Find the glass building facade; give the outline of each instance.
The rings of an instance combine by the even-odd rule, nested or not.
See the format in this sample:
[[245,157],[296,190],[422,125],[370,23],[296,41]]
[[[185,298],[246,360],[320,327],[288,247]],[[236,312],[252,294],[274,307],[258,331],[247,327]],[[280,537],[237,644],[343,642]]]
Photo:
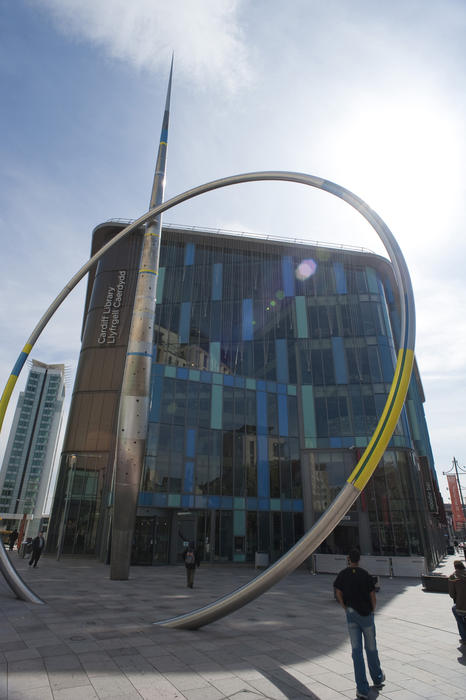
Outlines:
[[33,536],[38,533],[42,517],[49,514],[46,504],[50,489],[55,485],[51,483],[62,417],[65,392],[64,373],[64,365],[60,364],[49,365],[32,359],[25,388],[19,397],[0,475],[0,513],[4,519],[9,521],[12,529],[19,526],[21,518],[26,514],[34,517],[28,522],[26,534]]
[[[332,502],[370,439],[385,404],[394,371],[399,328],[398,307],[391,266],[384,258],[361,250],[322,247],[165,226],[161,250],[155,321],[151,406],[133,549],[133,563],[179,562],[184,542],[195,539],[206,561],[252,562],[256,552],[267,553],[272,562],[293,545]],[[107,557],[112,508],[111,477],[114,457],[117,410],[140,241],[135,235],[103,259],[89,281],[83,332],[83,343],[54,510],[52,545],[71,552],[94,552]],[[423,555],[435,562],[442,550],[435,503],[427,504],[426,481],[437,483],[423,409],[422,385],[416,369],[407,402],[385,456],[361,497],[321,547],[322,552],[343,553],[356,544],[364,554]],[[96,227],[93,244],[96,250],[124,226],[116,223]],[[121,290],[113,337],[110,332],[119,279]]]

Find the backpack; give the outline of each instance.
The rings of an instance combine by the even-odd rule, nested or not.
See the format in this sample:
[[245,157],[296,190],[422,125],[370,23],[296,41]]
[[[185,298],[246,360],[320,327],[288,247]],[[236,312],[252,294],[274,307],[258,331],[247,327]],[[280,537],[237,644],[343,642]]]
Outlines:
[[193,550],[189,550],[186,552],[185,559],[185,564],[190,565],[194,565],[195,563],[195,554]]

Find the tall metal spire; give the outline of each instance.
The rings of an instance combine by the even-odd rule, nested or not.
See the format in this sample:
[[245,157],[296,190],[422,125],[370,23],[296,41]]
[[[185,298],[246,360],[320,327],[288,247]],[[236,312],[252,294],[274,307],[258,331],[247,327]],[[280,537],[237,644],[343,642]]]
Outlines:
[[[145,228],[133,309],[120,402],[117,443],[114,473],[114,503],[112,529],[110,578],[116,580],[127,580],[129,576],[132,543],[145,450],[150,400],[150,388],[154,325],[162,220],[161,214]],[[162,203],[164,194],[169,117],[173,64],[172,56],[165,107],[149,209]]]

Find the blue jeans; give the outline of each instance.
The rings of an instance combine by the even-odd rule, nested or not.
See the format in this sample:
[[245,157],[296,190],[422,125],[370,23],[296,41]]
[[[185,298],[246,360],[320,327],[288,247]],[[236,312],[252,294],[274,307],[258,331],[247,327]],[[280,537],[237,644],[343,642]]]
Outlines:
[[383,673],[380,664],[376,643],[376,637],[374,619],[373,613],[366,616],[362,616],[349,606],[346,610],[347,621],[352,649],[352,655],[357,691],[363,694],[368,694],[369,690],[369,685],[367,680],[364,659],[362,642],[363,636],[369,671],[374,684],[379,683],[383,677]]
[[452,606],[452,611],[457,623],[459,633],[462,640],[466,640],[466,615],[457,613],[456,609],[456,605]]

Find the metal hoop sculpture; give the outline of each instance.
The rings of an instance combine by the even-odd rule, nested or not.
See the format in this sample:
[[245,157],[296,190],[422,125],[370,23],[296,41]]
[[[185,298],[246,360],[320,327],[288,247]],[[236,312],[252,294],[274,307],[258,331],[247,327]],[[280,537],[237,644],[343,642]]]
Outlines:
[[[21,370],[36,341],[52,316],[71,291],[98,260],[113,246],[130,233],[153,218],[183,202],[210,191],[236,184],[257,181],[282,181],[293,182],[313,187],[333,194],[349,204],[359,212],[375,230],[385,247],[393,266],[400,299],[401,315],[401,335],[394,377],[384,409],[371,440],[338,496],[315,524],[291,549],[269,568],[250,582],[211,604],[186,614],[158,622],[163,626],[177,628],[196,629],[229,614],[259,596],[301,564],[333,530],[360,494],[376,468],[390,440],[401,412],[408,389],[414,360],[415,326],[415,312],[412,288],[409,273],[401,251],[392,233],[380,217],[362,200],[348,190],[330,181],[306,174],[276,171],[264,171],[231,176],[201,185],[176,196],[149,211],[124,229],[100,250],[75,274],[49,307],[29,337],[11,373],[0,401],[0,428],[14,387]],[[0,542],[0,568],[11,588],[18,597],[29,602],[44,603],[23,581],[10,561]]]

